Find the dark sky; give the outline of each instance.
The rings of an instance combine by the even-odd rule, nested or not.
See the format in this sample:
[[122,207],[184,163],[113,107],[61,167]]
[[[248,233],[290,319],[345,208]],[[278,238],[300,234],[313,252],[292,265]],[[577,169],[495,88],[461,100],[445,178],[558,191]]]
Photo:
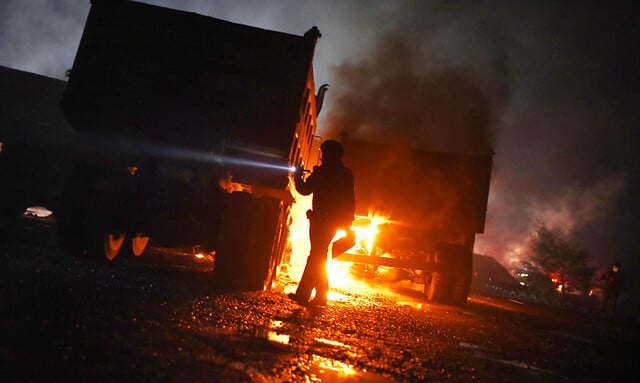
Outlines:
[[[583,246],[593,254],[596,266],[603,267],[615,260],[637,265],[640,238],[639,177],[640,138],[638,131],[638,41],[639,7],[613,2],[558,1],[397,1],[383,0],[357,1],[321,0],[312,1],[151,0],[143,1],[237,22],[300,35],[316,24],[322,33],[314,63],[317,88],[324,83],[330,84],[319,121],[320,136],[343,130],[363,138],[408,140],[418,147],[470,152],[490,148],[496,151],[485,233],[477,236],[476,252],[489,255],[508,265],[526,255],[529,235],[541,223]],[[71,66],[90,4],[89,0],[5,0],[0,3],[0,65],[62,79]]]

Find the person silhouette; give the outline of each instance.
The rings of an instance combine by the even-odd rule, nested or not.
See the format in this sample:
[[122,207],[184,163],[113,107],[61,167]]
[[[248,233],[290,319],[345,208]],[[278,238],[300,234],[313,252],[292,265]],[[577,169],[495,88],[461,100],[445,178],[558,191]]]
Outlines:
[[[350,229],[354,216],[355,205],[354,178],[352,171],[343,165],[342,159],[344,150],[342,144],[335,140],[327,140],[321,146],[321,165],[314,167],[312,174],[304,181],[302,170],[297,171],[294,177],[295,188],[300,194],[305,195],[313,194],[312,203],[312,210],[308,210],[310,251],[300,282],[295,293],[289,294],[289,298],[302,305],[322,306],[326,305],[329,286],[326,268],[328,250],[334,237],[339,229],[345,230],[347,234],[346,241],[355,244],[355,235]],[[315,296],[313,301],[309,302],[311,294],[315,288]],[[340,247],[345,250],[352,246],[344,246],[344,239]],[[334,252],[334,256],[339,255]]]
[[620,288],[622,281],[621,266],[619,262],[612,265],[610,270],[603,274],[601,278],[603,282],[601,313],[614,313]]

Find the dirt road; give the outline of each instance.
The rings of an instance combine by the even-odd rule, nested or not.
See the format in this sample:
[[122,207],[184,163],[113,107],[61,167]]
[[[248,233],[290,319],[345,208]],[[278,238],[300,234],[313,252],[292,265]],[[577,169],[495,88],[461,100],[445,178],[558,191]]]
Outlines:
[[10,233],[5,229],[0,246],[1,309],[0,372],[2,382],[60,381],[105,382],[402,382],[436,381],[443,382],[620,382],[635,364],[634,353],[640,338],[636,329],[622,323],[533,305],[473,295],[463,308],[428,304],[409,286],[380,287],[363,284],[356,290],[333,289],[328,307],[318,310],[301,307],[288,300],[284,292],[296,284],[285,272],[272,292],[221,292],[212,287],[212,262],[202,262],[178,252],[158,249],[140,258],[117,258],[115,262],[61,253],[42,232]]

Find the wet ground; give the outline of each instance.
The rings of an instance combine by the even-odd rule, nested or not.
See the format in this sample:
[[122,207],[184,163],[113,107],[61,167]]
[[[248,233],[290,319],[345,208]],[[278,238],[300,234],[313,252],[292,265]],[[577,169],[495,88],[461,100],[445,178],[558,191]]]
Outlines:
[[602,318],[513,301],[493,299],[474,294],[463,308],[424,303],[420,294],[410,283],[384,287],[364,283],[333,286],[329,303],[325,309],[308,309],[289,301],[285,294],[295,288],[296,269],[285,270],[271,292],[225,292],[214,290],[212,280],[213,262],[197,260],[187,250],[155,248],[140,258],[120,257],[113,261],[73,256],[58,251],[39,225],[15,231],[4,225],[0,246],[0,325],[0,375],[3,382],[57,381],[106,382],[545,382],[609,382],[632,381],[626,377],[635,365],[639,338],[637,326],[610,318]]

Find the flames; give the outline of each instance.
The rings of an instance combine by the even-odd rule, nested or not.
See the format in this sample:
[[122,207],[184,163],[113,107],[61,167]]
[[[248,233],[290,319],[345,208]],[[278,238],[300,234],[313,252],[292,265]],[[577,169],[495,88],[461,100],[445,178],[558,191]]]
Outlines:
[[[298,281],[302,274],[310,248],[308,235],[309,223],[306,217],[306,211],[311,208],[311,196],[296,195],[296,201],[293,205],[291,211],[292,219],[290,227],[290,238],[292,253],[290,259],[290,271],[293,277]],[[357,216],[350,229],[356,233],[356,245],[346,252],[361,254],[377,255],[376,239],[380,231],[380,225],[389,222],[388,218],[370,212],[369,216]],[[331,287],[346,289],[350,291],[363,289],[362,283],[355,279],[351,271],[352,262],[344,262],[333,259],[327,262],[327,270]],[[334,290],[330,290],[328,300],[339,300],[341,295]],[[338,231],[333,240],[334,242],[347,234],[343,231]]]
[[[308,230],[309,230],[309,222],[306,216],[306,211],[312,207],[312,196],[303,196],[296,193],[295,200],[291,208],[291,219],[289,229],[289,247],[291,251],[286,269],[292,279],[299,281],[302,275],[310,249]],[[376,244],[381,225],[390,222],[389,218],[370,212],[367,216],[356,216],[350,229],[354,232],[356,237],[355,245],[346,252],[362,255],[382,256]],[[351,291],[362,291],[366,289],[365,285],[356,278],[352,272],[353,262],[339,261],[331,258],[327,263],[327,270],[330,286]],[[214,261],[215,252],[207,252],[195,245],[190,251],[186,251],[184,255],[190,255],[200,261]],[[341,300],[341,295],[332,289],[329,293],[328,300]],[[338,231],[332,241],[334,242],[347,235],[344,231]],[[285,293],[294,292],[297,286],[284,286]],[[328,253],[331,254],[331,246]]]

